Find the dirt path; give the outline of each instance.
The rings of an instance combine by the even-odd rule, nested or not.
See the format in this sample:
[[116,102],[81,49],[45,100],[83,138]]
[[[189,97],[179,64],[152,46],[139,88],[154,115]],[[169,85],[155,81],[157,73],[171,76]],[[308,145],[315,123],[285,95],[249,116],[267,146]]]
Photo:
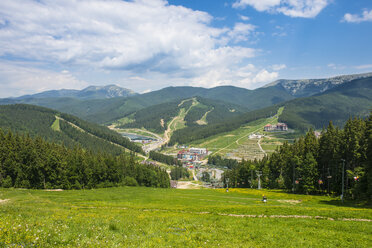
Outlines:
[[[179,115],[183,112],[180,110],[179,114],[172,119],[164,133],[164,138],[162,142],[157,146],[160,147],[165,144],[169,142],[170,138],[172,132],[176,130],[177,129],[172,129],[173,124],[178,121],[184,121],[184,117],[182,117]],[[195,98],[191,98],[193,99],[187,99],[182,101],[178,106],[182,106],[182,105],[184,102],[192,100],[193,102],[189,109],[185,111],[184,116],[186,116],[189,111],[190,111],[192,107],[198,103]]]
[[177,185],[177,189],[200,189],[202,186],[198,184],[194,183],[190,181],[178,181]]
[[194,181],[198,181],[198,179],[195,174],[195,170],[192,170],[193,177]]
[[[235,143],[239,145],[239,141],[258,131],[263,129],[264,125],[261,126],[255,130],[244,135],[228,145],[222,148],[215,152],[215,154],[219,153],[224,150],[226,149]],[[276,119],[277,115],[274,116],[269,118],[271,119],[267,122],[269,123],[273,122]],[[265,125],[267,124],[266,122]]]
[[266,153],[263,149],[260,143],[261,139],[259,139],[257,143],[260,149],[264,154],[265,156],[266,154]]
[[[347,218],[335,218],[324,216],[319,216],[297,215],[276,215],[254,214],[239,214],[211,212],[206,211],[204,212],[192,211],[172,209],[149,209],[146,208],[142,209],[137,209],[135,210],[146,212],[163,212],[182,213],[186,213],[196,215],[216,215],[229,217],[240,218],[262,218],[281,219],[285,218],[286,219],[313,219],[333,221],[362,222],[372,222],[372,219]],[[96,206],[87,206],[65,205],[72,208],[93,209],[118,209],[123,210],[134,209],[136,208],[124,207],[118,207]],[[190,182],[183,182],[188,185],[193,184]],[[181,189],[186,189],[185,187]],[[182,182],[177,182],[180,183]]]
[[8,199],[2,199],[4,200],[0,199],[0,204],[6,203],[7,202],[11,200]]

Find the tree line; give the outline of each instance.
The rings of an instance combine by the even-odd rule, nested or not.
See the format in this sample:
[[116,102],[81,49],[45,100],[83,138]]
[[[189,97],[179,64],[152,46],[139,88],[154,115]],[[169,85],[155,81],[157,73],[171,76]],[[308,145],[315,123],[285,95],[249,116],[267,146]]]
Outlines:
[[154,160],[160,162],[164,163],[168,165],[175,165],[182,166],[182,163],[178,159],[171,156],[166,155],[158,152],[152,151],[150,151],[149,154],[149,158]]
[[335,127],[331,121],[327,128],[322,130],[320,138],[317,138],[311,128],[305,136],[298,139],[292,144],[285,143],[275,152],[269,157],[265,157],[259,161],[241,161],[234,169],[225,172],[224,181],[232,187],[256,187],[258,182],[258,174],[261,174],[260,178],[261,186],[269,188],[280,188],[297,193],[315,194],[318,193],[327,193],[340,195],[343,192],[342,185],[344,185],[344,196],[356,199],[372,199],[372,115],[367,119],[354,118],[347,121],[343,129]]
[[223,168],[232,169],[237,167],[238,165],[238,161],[234,159],[223,158],[219,155],[215,155],[208,158],[208,164],[214,165],[214,166]]
[[[130,142],[130,140],[111,130],[106,127],[84,121],[74,116],[57,112],[57,111],[38,106],[23,104],[17,104],[13,105],[8,105],[0,106],[0,127],[4,130],[10,130],[14,133],[26,133],[33,137],[39,136],[46,140],[46,141],[65,145],[70,148],[80,145],[84,148],[98,152],[102,151],[114,154],[116,155],[121,153],[124,147],[138,153],[143,153],[142,148],[133,143]],[[60,123],[61,132],[53,130],[51,127],[57,116],[61,116],[65,121],[61,120]],[[68,121],[78,126],[86,132],[82,132],[69,124],[66,121]],[[123,147],[112,144],[114,143]],[[95,137],[88,134],[93,134]]]
[[162,187],[166,188],[170,186],[169,176],[165,170],[152,165],[142,165],[136,162],[134,153],[123,153],[118,156],[106,153],[99,153],[84,149],[80,147],[71,148],[67,148],[63,145],[48,142],[40,137],[32,138],[28,135],[21,135],[12,133],[11,131],[5,132],[0,129],[0,186],[7,187],[27,188],[42,189],[46,188],[51,189],[55,188],[68,189],[82,189],[117,186],[122,185],[136,185],[152,187]]
[[181,166],[176,166],[172,168],[171,171],[170,175],[172,180],[178,180],[184,178],[188,179],[190,177],[190,173],[189,173],[188,169]]
[[106,127],[91,123],[88,122],[71,115],[63,113],[59,113],[60,116],[67,121],[68,121],[76,125],[84,130],[89,133],[108,141],[122,146],[132,151],[139,153],[144,154],[144,152],[141,147],[136,145],[136,144],[131,142],[128,138],[124,137],[118,133],[109,129]]

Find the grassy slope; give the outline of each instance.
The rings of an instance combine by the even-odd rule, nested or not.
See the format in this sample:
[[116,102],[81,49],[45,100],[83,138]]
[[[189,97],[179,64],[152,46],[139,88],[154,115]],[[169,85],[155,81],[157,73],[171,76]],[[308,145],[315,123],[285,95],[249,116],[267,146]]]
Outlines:
[[53,129],[51,130],[57,131],[61,131],[60,124],[60,119],[56,118],[56,119],[53,123],[51,127]]
[[[194,141],[187,145],[191,147],[202,147],[207,149],[212,152],[212,156],[217,154],[237,159],[243,158],[247,160],[261,159],[265,154],[259,148],[257,139],[249,140],[248,136],[253,133],[264,133],[263,128],[267,123],[273,124],[277,123],[278,117],[283,112],[283,108],[279,108],[277,114],[273,117],[257,120],[249,123],[239,128],[229,132],[220,133],[216,135],[207,138]],[[279,138],[275,137],[275,134],[267,133],[269,135],[262,140],[261,144],[266,153],[272,153],[278,145],[282,144],[286,138],[287,133],[283,133],[284,139],[283,137]],[[163,151],[169,154],[174,154],[180,149],[168,148]]]
[[[343,207],[334,197],[294,195],[273,191],[242,189],[231,189],[228,194],[223,190],[185,190],[123,187],[106,189],[53,192],[30,190],[10,190],[0,189],[0,199],[10,199],[6,202],[0,203],[0,247],[13,246],[68,247],[372,247],[372,209],[347,203]],[[261,203],[262,193],[268,197],[268,204]],[[370,221],[357,221],[362,219]]]
[[[279,108],[277,114],[273,117],[258,120],[247,124],[239,128],[232,131],[228,132],[221,133],[210,137],[206,139],[198,140],[191,142],[190,146],[199,147],[204,147],[216,154],[224,155],[228,154],[232,157],[237,158],[242,158],[249,159],[260,158],[265,154],[261,151],[260,151],[256,140],[249,140],[248,137],[251,133],[263,133],[263,128],[267,123],[273,124],[277,123],[278,116],[280,116],[284,108]],[[273,142],[280,144],[282,139],[274,139],[273,137],[272,141],[265,142],[265,144],[273,146]],[[273,147],[266,146],[266,148],[271,148],[269,149],[272,153]],[[167,152],[176,152],[171,150],[170,150]]]

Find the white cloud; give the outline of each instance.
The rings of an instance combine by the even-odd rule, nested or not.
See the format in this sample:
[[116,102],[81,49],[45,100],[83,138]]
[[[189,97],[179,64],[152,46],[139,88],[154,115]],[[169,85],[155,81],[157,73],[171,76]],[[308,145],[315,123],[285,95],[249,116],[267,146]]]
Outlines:
[[333,69],[337,69],[337,68],[336,64],[332,63],[331,63],[326,66]]
[[263,69],[253,78],[253,82],[256,83],[266,83],[271,82],[278,78],[278,72],[268,72],[267,70]]
[[360,65],[355,67],[355,68],[360,70],[367,69],[372,69],[372,64],[368,64],[364,65]]
[[276,32],[272,33],[272,36],[282,37],[287,36],[287,32],[285,31],[285,27],[277,25],[276,27],[275,25],[275,28]]
[[250,19],[250,17],[242,15],[239,15],[239,18],[243,21],[249,21]]
[[179,6],[168,5],[167,1],[157,0],[138,0],[129,2],[116,0],[102,1],[103,0],[79,1],[70,0],[60,1],[45,0],[40,3],[36,1],[13,0],[15,1],[0,1],[0,13],[10,24],[0,30],[0,55],[10,54],[14,56],[43,61],[82,65],[90,64],[94,66],[106,68],[125,68],[145,64],[153,70],[158,70],[162,68],[161,63],[164,59],[170,60],[175,67],[190,68],[194,67],[194,62],[202,56],[219,52],[221,39],[226,44],[232,39],[247,39],[247,35],[254,29],[254,25],[237,23],[232,31],[226,28],[214,28],[209,25],[213,18],[207,12],[195,11]]
[[330,2],[330,0],[237,0],[232,6],[235,8],[244,8],[248,6],[252,6],[254,8],[258,11],[266,11],[270,13],[281,13],[288,16],[293,17],[312,18],[317,16]]
[[347,13],[345,14],[343,19],[341,20],[345,22],[358,23],[368,21],[372,21],[372,10],[368,11],[369,10],[364,10],[362,14],[362,15],[353,14]]
[[141,92],[141,94],[143,94],[151,92],[151,91],[152,90],[148,89]]
[[140,81],[145,81],[146,79],[142,77],[136,76],[132,76],[134,77],[131,77],[128,79]]
[[281,0],[240,0],[236,2],[233,5],[234,8],[244,8],[249,5],[255,8],[256,10],[261,11],[265,11],[271,9],[272,7],[280,5]]
[[288,67],[284,64],[275,64],[277,65],[272,65],[271,68],[275,71],[277,71],[282,70],[287,68]]
[[67,71],[57,72],[52,72],[47,70],[32,68],[27,65],[21,64],[13,64],[0,62],[0,97],[21,96],[19,95],[31,94],[48,90],[57,89],[80,89],[89,85],[87,82],[77,79]]
[[[20,61],[25,60],[45,65],[49,68],[66,68],[63,73],[41,70],[47,74],[71,76],[68,71],[77,71],[86,68],[97,71],[103,71],[108,75],[115,71],[127,71],[128,78],[139,75],[145,74],[147,79],[145,89],[151,87],[151,74],[158,76],[162,74],[171,79],[190,81],[195,78],[207,77],[214,68],[229,71],[233,74],[239,70],[238,64],[245,63],[247,59],[254,57],[258,52],[254,49],[237,45],[238,42],[249,40],[255,31],[256,27],[247,23],[236,23],[233,28],[216,28],[212,26],[213,17],[206,12],[196,11],[180,6],[174,6],[163,0],[83,0],[79,1],[73,0],[56,1],[52,0],[14,0],[10,1],[0,1],[0,56],[3,61],[11,61],[15,58]],[[222,74],[220,81],[229,82],[228,78],[224,81]],[[53,87],[52,81],[49,87]]]
[[265,69],[260,69],[252,64],[249,64],[245,66],[238,69],[232,70],[226,69],[215,69],[211,70],[207,73],[200,77],[193,79],[191,86],[213,87],[225,85],[234,85],[240,87],[248,88],[253,89],[255,88],[271,82],[277,79],[280,73],[276,72],[270,72]]
[[240,23],[236,23],[234,27],[231,31],[228,32],[228,34],[232,40],[236,41],[234,42],[246,41],[250,35],[256,28],[257,27],[251,24]]

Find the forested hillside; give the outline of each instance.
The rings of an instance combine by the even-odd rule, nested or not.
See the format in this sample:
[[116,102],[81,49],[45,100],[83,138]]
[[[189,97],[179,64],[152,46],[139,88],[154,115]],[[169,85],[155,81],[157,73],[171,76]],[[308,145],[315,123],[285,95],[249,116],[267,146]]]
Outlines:
[[180,114],[184,116],[185,126],[197,126],[217,123],[238,116],[246,111],[246,109],[238,105],[199,97],[193,97],[195,98],[184,99],[156,105],[142,109],[124,117],[128,123],[117,126],[120,128],[144,128],[153,132],[162,133],[167,129],[167,124],[176,116]]
[[179,144],[187,144],[193,141],[207,138],[214,135],[235,130],[243,125],[256,120],[272,116],[276,114],[280,106],[276,105],[262,109],[253,111],[252,111],[238,116],[225,121],[203,126],[192,126],[181,129],[174,132],[171,138],[169,143],[170,145]]
[[[108,129],[108,128],[87,122],[73,116],[45,108],[31,105],[20,104],[18,105],[8,105],[0,106],[0,128],[6,130],[10,130],[15,133],[29,134],[32,137],[39,136],[48,141],[63,144],[69,147],[80,146],[86,149],[98,152],[106,152],[114,154],[118,154],[122,153],[124,147],[136,152],[142,152],[142,149],[117,133]],[[73,127],[71,123],[80,128]],[[54,129],[51,125],[55,125]]]
[[[46,92],[33,96],[21,97],[17,99],[0,99],[0,104],[6,104],[23,103],[41,106],[58,110],[62,112],[71,114],[88,121],[103,124],[109,124],[130,114],[146,108],[160,104],[196,97],[200,97],[207,99],[221,101],[230,104],[239,105],[247,111],[255,110],[292,100],[298,97],[306,97],[323,93],[332,88],[345,84],[358,77],[366,77],[371,74],[361,74],[359,75],[347,75],[328,79],[306,80],[280,80],[264,87],[252,90],[231,86],[222,86],[209,89],[198,87],[170,87],[140,95],[136,95],[129,97],[116,97],[108,99],[88,99],[71,97],[72,92],[59,92],[57,97],[52,97],[56,92]],[[99,89],[92,91],[88,89],[82,91],[83,96],[91,94],[101,94]],[[334,100],[323,102],[326,104]],[[307,106],[308,102],[303,104]],[[209,118],[212,118],[213,113]]]
[[321,94],[309,97],[295,99],[283,104],[284,110],[279,120],[286,123],[293,129],[307,130],[312,127],[313,128],[320,129],[328,124],[331,119],[335,125],[342,126],[350,116],[358,116],[363,117],[367,116],[372,107],[372,77],[359,79],[340,85]]
[[75,98],[57,97],[59,98],[36,98],[14,99],[0,99],[0,104],[6,104],[25,103],[55,109],[62,112],[68,113],[89,121],[97,123],[106,124],[110,123],[136,111],[155,105],[199,96],[206,99],[219,101],[240,106],[248,111],[262,108],[294,98],[283,89],[276,87],[258,88],[260,89],[252,90],[230,86],[223,86],[210,89],[195,87],[170,87],[144,94],[130,97],[119,97],[108,99],[93,99],[83,100]]
[[144,128],[151,131],[158,133],[163,133],[167,128],[167,123],[174,117],[178,115],[181,108],[188,109],[191,105],[193,101],[189,100],[181,104],[180,101],[174,101],[169,103],[165,103],[152,106],[140,110],[132,114],[133,122],[128,123],[117,127],[122,128]]
[[343,129],[336,128],[331,122],[328,126],[322,133],[318,140],[311,129],[304,137],[297,140],[291,145],[286,143],[278,149],[278,151],[260,161],[244,161],[233,167],[232,170],[225,173],[225,181],[228,177],[230,187],[246,187],[257,186],[257,178],[255,171],[258,170],[262,172],[261,182],[263,187],[272,188],[281,188],[298,193],[334,193],[338,195],[342,193],[342,181],[344,173],[345,196],[352,198],[372,200],[372,115],[367,119],[349,119]]
[[134,186],[138,185],[152,187],[169,187],[170,183],[168,173],[159,167],[151,165],[141,165],[136,163],[133,154],[123,153],[119,156],[115,156],[107,153],[97,152],[93,152],[80,148],[71,149],[57,144],[47,142],[41,138],[32,138],[27,135],[22,135],[14,134],[10,131],[4,133],[0,128],[0,187],[34,188],[39,189],[45,188],[50,189],[56,188],[63,189],[79,189],[125,185]]

